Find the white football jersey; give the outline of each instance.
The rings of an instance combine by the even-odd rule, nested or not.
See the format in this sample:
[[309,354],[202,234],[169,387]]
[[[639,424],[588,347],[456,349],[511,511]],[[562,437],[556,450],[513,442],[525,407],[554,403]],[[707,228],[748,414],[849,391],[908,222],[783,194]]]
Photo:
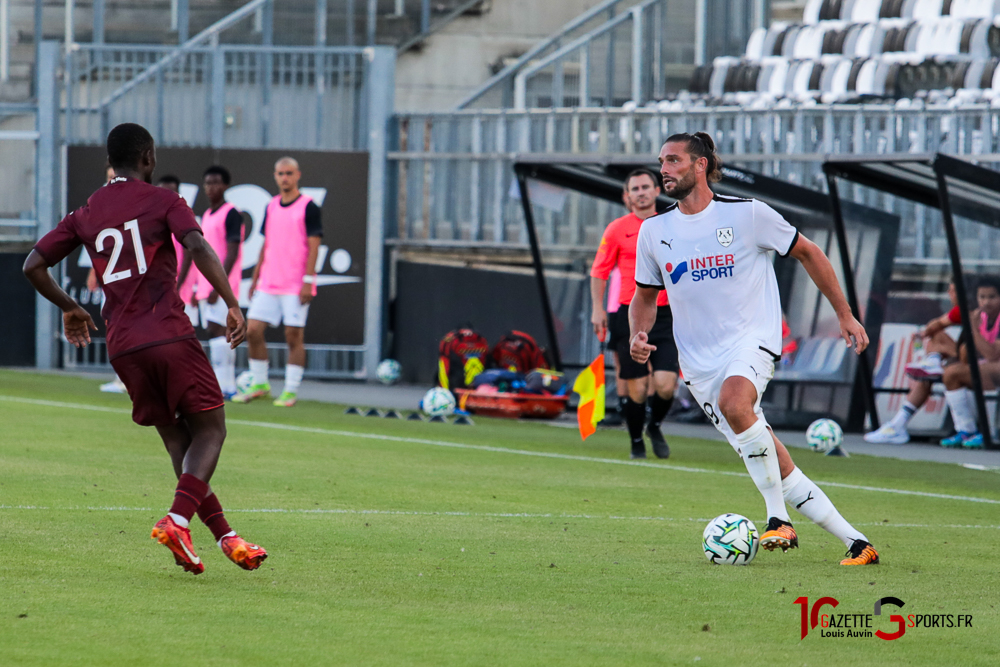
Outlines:
[[769,206],[757,200],[716,196],[701,213],[684,215],[675,204],[662,214],[646,220],[640,229],[637,246],[636,283],[644,286],[666,289],[672,311],[674,332],[681,368],[687,381],[700,382],[721,372],[732,355],[743,348],[762,349],[776,359],[780,356],[782,337],[782,314],[778,287],[773,268],[773,252],[788,255],[798,240],[798,231]]

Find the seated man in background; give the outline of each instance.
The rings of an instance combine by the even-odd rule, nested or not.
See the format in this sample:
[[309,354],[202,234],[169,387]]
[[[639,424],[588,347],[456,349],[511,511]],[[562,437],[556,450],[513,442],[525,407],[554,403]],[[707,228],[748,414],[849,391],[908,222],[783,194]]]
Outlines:
[[945,394],[957,433],[941,441],[943,447],[962,447],[978,449],[983,447],[983,438],[977,426],[974,396],[970,389],[972,385],[970,363],[978,362],[984,390],[994,390],[1000,378],[1000,300],[1000,277],[986,276],[979,280],[976,291],[978,308],[970,314],[974,352],[971,356],[964,346],[960,351],[960,362],[945,367],[942,378],[946,389]]
[[906,372],[910,377],[909,388],[906,398],[896,415],[878,429],[863,436],[866,442],[878,444],[905,444],[909,442],[908,422],[930,397],[933,383],[941,380],[944,365],[950,363],[958,357],[958,344],[945,330],[950,326],[960,324],[961,320],[954,283],[949,283],[948,294],[952,307],[948,312],[930,321],[920,334],[928,354],[920,361],[907,365]]

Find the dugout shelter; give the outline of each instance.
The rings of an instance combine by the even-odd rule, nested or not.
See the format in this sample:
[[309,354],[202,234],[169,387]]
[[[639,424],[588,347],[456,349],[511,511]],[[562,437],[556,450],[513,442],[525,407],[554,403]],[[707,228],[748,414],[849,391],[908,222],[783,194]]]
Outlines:
[[[974,349],[970,316],[969,295],[965,279],[961,246],[956,229],[956,218],[1000,230],[1000,173],[966,160],[942,154],[907,154],[903,155],[863,155],[828,159],[823,166],[828,183],[831,208],[838,225],[843,227],[846,209],[838,187],[838,178],[877,190],[940,211],[946,239],[952,278],[957,294],[962,324],[962,340],[970,350]],[[978,424],[987,448],[995,448],[979,365],[974,363],[969,366],[975,398]],[[986,162],[997,160],[998,156],[980,155],[979,159]],[[892,389],[876,387],[875,392],[896,391]]]
[[[769,421],[777,427],[801,428],[822,415],[836,418],[849,431],[862,431],[867,413],[874,425],[878,425],[872,382],[872,370],[886,303],[899,229],[899,216],[851,202],[832,201],[813,190],[726,164],[722,181],[712,187],[720,195],[757,198],[769,204],[823,249],[831,259],[855,315],[866,326],[872,343],[868,351],[859,356],[850,353],[839,337],[839,326],[835,313],[797,261],[778,257],[774,263],[785,315],[796,349],[785,354],[762,401],[767,405]],[[620,204],[626,176],[637,167],[658,171],[657,163],[606,156],[550,155],[523,157],[514,164],[550,349],[559,358],[557,336],[548,291],[543,252],[538,240],[529,182],[535,180]],[[674,201],[662,194],[657,202],[660,211]]]

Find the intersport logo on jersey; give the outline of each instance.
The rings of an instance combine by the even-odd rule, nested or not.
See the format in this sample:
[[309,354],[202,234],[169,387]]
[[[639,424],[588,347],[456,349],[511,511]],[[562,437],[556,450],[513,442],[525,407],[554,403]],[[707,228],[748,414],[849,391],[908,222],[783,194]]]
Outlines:
[[675,266],[668,262],[665,266],[667,273],[670,277],[672,284],[677,284],[686,273],[690,272],[693,282],[699,282],[705,280],[733,277],[735,265],[735,254],[719,254],[687,259],[682,261]]

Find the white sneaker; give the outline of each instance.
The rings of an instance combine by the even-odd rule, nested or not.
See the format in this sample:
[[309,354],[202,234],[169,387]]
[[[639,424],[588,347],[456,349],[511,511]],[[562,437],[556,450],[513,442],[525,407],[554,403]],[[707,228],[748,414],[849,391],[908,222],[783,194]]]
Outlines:
[[908,376],[919,381],[936,381],[941,379],[943,373],[943,369],[939,358],[935,357],[926,357],[920,361],[909,364],[905,367],[905,371]]
[[100,385],[100,392],[111,393],[116,393],[120,394],[127,393],[127,389],[118,376],[116,375],[113,381]]
[[875,431],[867,433],[864,437],[865,442],[876,444],[905,444],[909,442],[910,438],[907,429],[898,430],[890,423],[886,423]]

